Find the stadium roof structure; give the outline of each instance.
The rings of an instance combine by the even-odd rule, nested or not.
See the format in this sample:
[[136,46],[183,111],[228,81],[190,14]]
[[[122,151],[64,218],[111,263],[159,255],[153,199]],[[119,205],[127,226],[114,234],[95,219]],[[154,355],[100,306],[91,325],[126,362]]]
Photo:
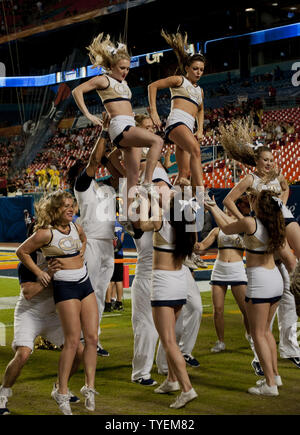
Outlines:
[[[127,26],[127,41],[133,56],[167,48],[165,42],[160,35],[162,27],[171,33],[178,29],[188,32],[190,41],[205,41],[217,38],[242,34],[293,23],[300,22],[300,3],[293,0],[243,0],[239,2],[218,0],[211,2],[196,2],[194,0],[133,0],[122,3],[122,8],[106,10],[105,14],[98,11],[91,11],[92,15],[76,16],[72,18],[71,24],[64,22],[55,23],[54,27],[27,36],[20,33],[21,38],[9,41],[8,36],[0,39],[0,61],[7,60],[7,75],[12,75],[10,69],[10,58],[18,59],[20,71],[17,75],[29,75],[36,71],[49,68],[50,65],[61,64],[74,48],[81,50],[86,55],[86,47],[99,32],[111,33],[116,39],[123,34],[125,25]],[[124,5],[128,6],[127,13]]]

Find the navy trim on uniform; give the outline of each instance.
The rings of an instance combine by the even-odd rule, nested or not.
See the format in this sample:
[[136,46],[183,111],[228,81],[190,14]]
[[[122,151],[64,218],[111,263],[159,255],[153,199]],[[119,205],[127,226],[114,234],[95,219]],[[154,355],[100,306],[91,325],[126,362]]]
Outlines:
[[191,99],[187,97],[183,96],[173,96],[171,99],[171,101],[175,99],[183,99],[188,101],[196,105],[198,109],[200,105]]
[[131,99],[127,98],[118,97],[116,98],[108,99],[103,102],[104,105],[111,102],[123,101],[127,101],[131,102]]
[[262,255],[267,253],[267,251],[261,251],[251,250],[246,248],[246,250],[245,248],[246,252],[252,253],[254,254],[258,254]]
[[285,225],[286,227],[291,223],[296,222],[297,224],[297,220],[294,218],[284,218]]
[[162,181],[165,182],[166,185],[170,188],[174,187],[172,186],[173,185],[169,183],[165,180],[161,178],[156,178],[152,180],[153,183]]
[[281,298],[283,296],[279,296],[268,298],[250,298],[246,296],[245,299],[245,301],[246,303],[250,301],[251,300],[253,304],[266,303],[274,303],[278,302]]
[[184,122],[180,121],[178,122],[177,122],[167,127],[165,131],[165,136],[166,140],[169,140],[169,134],[170,134],[172,130],[181,125],[184,125],[185,126],[191,131],[189,128]]
[[232,247],[218,247],[218,250],[233,249],[233,250],[242,251],[242,253],[245,249],[244,248]]
[[246,233],[247,236],[252,236],[256,233],[257,229],[257,220],[255,216],[253,216],[253,217],[255,221],[256,228],[254,232],[250,234],[248,234]]
[[123,133],[127,131],[132,127],[133,127],[132,125],[128,125],[123,129],[122,133],[119,134],[113,141],[114,145],[118,148],[123,148],[120,144],[120,142],[123,138]]
[[157,251],[164,252],[166,252],[171,253],[175,251],[175,249],[167,249],[154,246],[153,245],[153,249]]
[[151,306],[155,307],[164,306],[174,307],[179,305],[183,305],[186,304],[186,299],[181,299],[179,300],[163,300],[151,301]]
[[94,178],[89,176],[86,171],[86,168],[83,169],[83,170],[76,179],[75,182],[74,188],[79,192],[83,192],[87,190],[90,186],[92,181]]
[[80,251],[75,252],[77,253],[62,255],[50,256],[46,256],[46,259],[47,261],[51,259],[60,258],[69,258],[77,256],[80,254]]

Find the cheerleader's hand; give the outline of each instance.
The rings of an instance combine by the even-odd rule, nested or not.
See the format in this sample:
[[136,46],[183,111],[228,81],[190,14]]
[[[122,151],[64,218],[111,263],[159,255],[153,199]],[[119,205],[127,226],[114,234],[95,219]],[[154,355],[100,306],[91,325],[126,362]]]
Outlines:
[[97,125],[102,126],[102,120],[98,117],[89,113],[89,114],[86,115],[86,118],[90,120],[94,125]]
[[37,277],[37,281],[38,281],[45,287],[47,287],[49,284],[51,280],[51,278],[47,272],[43,271],[41,271],[41,272]]
[[157,129],[159,131],[161,131],[162,127],[162,123],[157,112],[153,112],[149,110],[149,113],[154,125]]
[[196,139],[197,137],[198,142],[202,142],[204,138],[203,133],[202,131],[198,131],[195,133]]

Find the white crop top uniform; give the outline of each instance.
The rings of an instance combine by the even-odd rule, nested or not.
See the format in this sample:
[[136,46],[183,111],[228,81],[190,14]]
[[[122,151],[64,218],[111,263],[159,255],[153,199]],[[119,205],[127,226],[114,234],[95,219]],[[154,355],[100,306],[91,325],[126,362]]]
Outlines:
[[[237,261],[227,262],[220,260],[218,257],[214,263],[210,284],[214,285],[225,286],[238,286],[247,284],[247,276],[245,270],[245,266],[243,260]],[[245,249],[243,240],[241,236],[237,234],[227,235],[219,228],[218,239],[217,237],[218,250],[231,249],[240,251],[243,253],[244,249]]]
[[153,249],[157,251],[167,252],[171,253],[174,252],[175,246],[174,241],[175,243],[175,235],[174,230],[164,215],[162,218],[162,222],[161,227],[160,229],[153,232]]
[[[172,102],[176,99],[183,99],[190,102],[194,104],[199,108],[202,103],[202,90],[199,85],[195,87],[189,80],[182,76],[182,83],[179,87],[170,88],[171,98]],[[172,109],[167,119],[165,131],[166,136],[167,140],[171,131],[175,128],[180,125],[186,125],[193,134],[195,127],[195,119],[192,115],[185,111],[177,108],[172,108]]]
[[244,251],[245,248],[243,239],[239,234],[227,235],[220,229],[219,230],[217,241],[218,248],[219,250],[228,249],[233,249],[241,251]]
[[[273,269],[266,269],[268,268],[257,266],[259,267],[247,267],[246,270],[248,278],[248,284],[246,294],[246,303],[248,299],[252,299],[253,304],[258,302],[256,301],[267,302],[273,298],[280,298],[283,293],[283,280],[280,272],[276,265]],[[263,254],[267,252],[269,236],[266,229],[258,218],[255,218],[256,222],[256,229],[254,233],[250,235],[245,234],[244,239],[246,250],[246,252],[257,254]]]
[[112,188],[100,182],[98,183],[93,179],[87,189],[82,192],[74,189],[75,196],[80,210],[80,217],[78,218],[78,222],[82,227],[88,239],[108,239],[113,240],[114,236],[115,216],[115,211],[114,194]]
[[[44,256],[48,260],[51,258],[68,258],[73,257],[79,255],[82,245],[76,225],[70,221],[70,230],[68,234],[63,233],[55,228],[51,228],[51,232],[52,236],[50,241],[47,245],[42,247],[41,250]],[[87,273],[85,264],[82,268],[78,269],[74,269],[60,270],[56,272],[53,277],[54,280],[69,281],[77,281],[83,278]]]
[[[119,81],[107,75],[105,75],[109,82],[107,88],[103,89],[98,89],[97,92],[100,97],[102,102],[104,105],[108,103],[126,101],[130,102],[132,95],[130,88],[128,86],[126,81]],[[123,132],[136,125],[134,115],[131,116],[127,115],[117,115],[111,119],[108,131],[111,141],[118,147],[122,146],[119,144],[123,137]]]
[[172,100],[179,98],[184,99],[194,104],[199,108],[201,106],[202,102],[202,90],[200,86],[194,86],[186,77],[182,76],[182,82],[180,86],[171,88],[170,87],[171,99]]
[[256,230],[251,234],[245,234],[244,236],[244,240],[246,252],[254,253],[255,254],[264,254],[267,252],[268,246],[269,236],[267,230],[263,225],[260,220],[256,217],[255,218],[256,226]]
[[[256,174],[252,173],[253,178],[253,182],[251,187],[257,191],[257,192],[261,192],[263,190],[269,190],[273,192],[274,192],[274,196],[278,196],[281,194],[282,190],[279,180],[277,178],[266,183],[259,177]],[[282,212],[284,219],[293,219],[294,217],[290,210],[283,204],[282,207]]]
[[[180,270],[167,270],[153,269],[152,275],[151,306],[168,306],[172,307],[186,305],[187,294],[188,292],[186,274],[186,269],[183,265]],[[174,230],[165,217],[163,216],[161,228],[153,233],[153,249],[157,251],[173,253],[175,248],[175,234]]]
[[132,94],[130,89],[126,81],[120,81],[113,78],[107,75],[103,75],[108,79],[108,84],[106,88],[102,89],[98,89],[97,92],[103,104],[104,105],[111,102],[122,101],[131,101]]

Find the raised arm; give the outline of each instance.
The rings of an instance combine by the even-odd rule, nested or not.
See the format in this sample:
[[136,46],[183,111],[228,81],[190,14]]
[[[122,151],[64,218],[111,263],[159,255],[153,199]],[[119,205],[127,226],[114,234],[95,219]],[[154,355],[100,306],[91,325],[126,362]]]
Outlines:
[[152,217],[149,216],[150,204],[148,198],[141,194],[139,201],[140,201],[140,205],[139,209],[140,215],[139,225],[141,230],[145,232],[159,230],[161,226],[162,220],[162,210],[159,206],[159,202],[152,197],[151,202],[151,207]]
[[244,216],[240,212],[235,204],[235,201],[245,193],[248,188],[252,185],[253,179],[252,175],[250,174],[249,174],[241,180],[227,195],[223,201],[224,206],[237,218],[242,220]]
[[220,228],[216,227],[212,229],[205,239],[204,239],[200,242],[196,242],[194,246],[194,248],[195,252],[204,251],[206,250],[214,243],[218,236],[219,230],[219,229]]
[[104,89],[108,84],[108,79],[104,76],[97,76],[81,84],[75,88],[72,92],[73,97],[78,107],[84,116],[91,121],[95,125],[102,125],[100,118],[91,114],[88,109],[85,103],[84,98],[84,94],[98,89]]
[[280,197],[284,204],[286,205],[287,202],[289,197],[289,186],[287,181],[283,175],[281,173],[278,178],[282,191]]
[[255,231],[256,227],[255,219],[251,217],[244,217],[234,222],[230,223],[224,218],[222,210],[216,205],[207,205],[205,202],[205,207],[213,214],[215,221],[219,228],[227,235],[245,233],[250,234]]
[[170,76],[170,77],[163,79],[158,80],[152,83],[148,87],[148,96],[149,106],[148,110],[152,120],[155,126],[159,129],[161,129],[161,122],[157,110],[157,102],[156,104],[157,96],[157,90],[162,89],[173,87],[177,87],[181,85],[182,81],[182,77],[178,76]]

